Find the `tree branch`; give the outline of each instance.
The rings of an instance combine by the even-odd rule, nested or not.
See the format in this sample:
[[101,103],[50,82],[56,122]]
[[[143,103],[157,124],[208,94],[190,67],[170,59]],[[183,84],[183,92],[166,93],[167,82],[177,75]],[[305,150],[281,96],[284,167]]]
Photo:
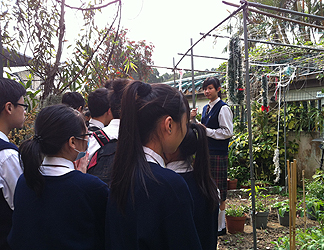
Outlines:
[[[71,9],[74,9],[84,11],[92,10],[101,9],[106,7],[110,5],[121,1],[122,0],[117,0],[110,2],[106,4],[100,6],[96,6],[88,8],[84,8],[76,7],[71,6],[64,3],[65,6]],[[57,1],[62,3],[64,1],[57,0]]]
[[[87,59],[82,68],[64,88],[63,87],[59,93],[63,93],[79,76],[81,73],[86,67],[92,59],[96,52],[97,52],[101,45],[107,37],[112,28],[112,27],[116,20],[118,16],[118,10],[116,16],[114,19],[111,25],[105,34],[103,38],[98,45],[90,57]],[[119,9],[121,6],[121,2],[122,1],[118,0],[119,4]]]

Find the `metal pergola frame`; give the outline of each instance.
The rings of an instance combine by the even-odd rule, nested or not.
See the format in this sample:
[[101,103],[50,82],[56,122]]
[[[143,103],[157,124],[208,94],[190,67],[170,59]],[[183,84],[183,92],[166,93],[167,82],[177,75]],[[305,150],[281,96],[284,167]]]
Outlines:
[[[237,9],[233,12],[226,18],[209,31],[203,35],[198,41],[193,44],[191,39],[191,47],[182,56],[178,63],[174,65],[173,72],[185,56],[191,51],[192,65],[192,70],[193,68],[193,49],[201,40],[210,35],[210,33],[232,17],[234,16],[242,10],[243,12],[244,46],[245,62],[245,72],[249,72],[249,65],[248,42],[253,42],[266,43],[281,46],[296,47],[296,45],[269,42],[265,41],[261,41],[252,39],[248,39],[247,20],[247,12],[250,11],[265,15],[271,17],[288,21],[315,28],[324,30],[324,26],[315,25],[300,21],[280,16],[265,12],[255,9],[248,7],[251,6],[257,8],[261,8],[273,10],[281,12],[313,18],[318,19],[324,21],[324,17],[289,10],[256,3],[249,2],[245,0],[241,0],[239,5],[223,1],[223,3],[232,6],[237,7]],[[252,200],[252,221],[255,222],[255,189],[254,168],[253,163],[252,140],[251,110],[250,95],[250,89],[249,74],[245,73],[246,91],[246,99],[247,111],[248,127],[249,143],[250,165],[251,188]],[[254,250],[258,249],[257,248],[256,228],[255,223],[251,223],[253,224],[253,244]],[[193,77],[192,84],[193,107],[195,107],[195,92],[194,79]],[[306,46],[298,46],[298,48],[308,49],[320,51],[324,51],[323,49],[318,48],[314,48]],[[286,108],[285,95],[284,100],[285,104],[284,108],[286,114]],[[286,125],[284,131],[286,138]],[[287,176],[287,169],[285,174]],[[285,148],[286,146],[286,140],[285,142]],[[193,71],[192,72],[192,78],[193,76]]]

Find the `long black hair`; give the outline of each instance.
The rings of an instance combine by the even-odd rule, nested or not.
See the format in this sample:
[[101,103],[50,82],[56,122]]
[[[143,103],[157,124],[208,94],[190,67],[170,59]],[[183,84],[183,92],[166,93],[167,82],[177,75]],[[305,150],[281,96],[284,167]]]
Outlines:
[[171,116],[174,121],[181,124],[181,119],[185,113],[189,120],[189,107],[188,103],[181,92],[165,84],[154,84],[150,85],[139,81],[134,81],[127,86],[123,95],[121,107],[121,119],[119,131],[119,135],[117,149],[112,170],[112,180],[110,185],[111,189],[111,196],[116,202],[121,211],[125,207],[129,192],[131,192],[134,203],[134,198],[133,193],[135,180],[138,180],[140,185],[142,185],[146,193],[148,192],[145,185],[144,177],[148,176],[153,179],[154,178],[148,163],[146,161],[143,149],[143,145],[145,145],[157,135],[157,125],[160,119],[164,116]]
[[[205,128],[201,124],[191,123],[188,127],[187,133],[184,139],[179,146],[180,156],[181,160],[186,160],[193,163],[193,171],[194,177],[199,188],[201,192],[207,199],[211,210],[215,210],[217,208],[219,201],[217,189],[217,186],[210,173],[210,166],[208,144]],[[194,161],[193,158],[194,154],[195,156]]]
[[40,196],[44,187],[44,179],[40,171],[40,167],[44,156],[53,156],[59,153],[65,143],[73,136],[78,136],[84,134],[86,130],[84,119],[80,113],[72,108],[65,105],[60,104],[58,105],[48,106],[41,110],[36,119],[35,124],[35,133],[34,137],[22,143],[19,149],[21,157],[25,179],[28,186],[35,191],[38,196]]

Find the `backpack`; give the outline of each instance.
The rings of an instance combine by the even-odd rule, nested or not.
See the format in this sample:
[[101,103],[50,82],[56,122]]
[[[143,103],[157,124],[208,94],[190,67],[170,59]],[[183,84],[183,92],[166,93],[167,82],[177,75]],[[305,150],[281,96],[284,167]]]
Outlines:
[[98,130],[93,133],[93,135],[101,146],[94,154],[91,159],[88,166],[87,173],[91,174],[98,177],[99,178],[103,181],[108,184],[110,180],[110,173],[111,169],[114,159],[117,146],[117,141],[116,139],[110,140],[106,134],[102,130]]

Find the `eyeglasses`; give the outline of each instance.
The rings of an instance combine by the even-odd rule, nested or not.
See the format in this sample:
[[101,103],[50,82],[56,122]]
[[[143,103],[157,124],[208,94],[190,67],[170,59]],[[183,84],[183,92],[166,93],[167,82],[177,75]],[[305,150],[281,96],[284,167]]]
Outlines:
[[26,104],[16,103],[15,105],[23,106],[25,111],[27,111],[27,110],[29,106]]
[[88,141],[89,140],[87,140],[83,138],[80,137],[90,136],[93,134],[91,133],[85,133],[87,134],[82,134],[78,136],[75,136],[76,139]]

